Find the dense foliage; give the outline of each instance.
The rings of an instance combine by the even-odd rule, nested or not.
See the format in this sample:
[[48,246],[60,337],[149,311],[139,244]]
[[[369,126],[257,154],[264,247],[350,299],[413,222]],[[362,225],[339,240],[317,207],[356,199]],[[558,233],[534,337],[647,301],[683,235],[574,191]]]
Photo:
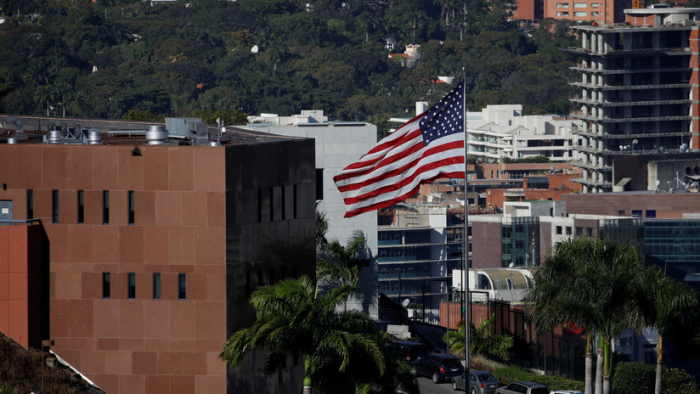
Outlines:
[[[636,362],[617,363],[613,377],[613,392],[616,394],[654,394],[654,388],[656,371],[653,365]],[[698,388],[696,385],[692,376],[683,370],[664,368],[663,375],[663,393],[697,393]]]
[[[387,120],[398,113],[412,113],[416,100],[434,102],[450,89],[448,85],[431,83],[439,76],[460,76],[464,68],[469,93],[467,106],[477,111],[487,104],[522,103],[526,113],[568,113],[568,68],[572,60],[560,47],[574,46],[563,27],[552,24],[531,33],[519,30],[508,21],[510,0],[476,0],[468,2],[466,15],[458,2],[429,0],[353,1],[325,0],[298,1],[278,0],[194,0],[154,6],[137,0],[0,0],[1,15],[7,18],[0,28],[0,113],[68,115],[81,117],[154,119],[164,116],[189,116],[196,111],[239,111],[251,114],[267,112],[289,115],[304,109],[322,109],[333,119],[370,121],[383,129],[388,128]],[[409,69],[404,58],[390,59],[384,41],[390,37],[396,44],[394,52],[403,52],[406,44],[419,44],[423,60]]]
[[584,383],[580,381],[572,380],[561,377],[550,375],[544,375],[538,374],[512,366],[507,367],[501,367],[494,369],[493,374],[500,382],[506,385],[515,381],[530,381],[539,383],[545,385],[551,390],[573,390],[584,391]]

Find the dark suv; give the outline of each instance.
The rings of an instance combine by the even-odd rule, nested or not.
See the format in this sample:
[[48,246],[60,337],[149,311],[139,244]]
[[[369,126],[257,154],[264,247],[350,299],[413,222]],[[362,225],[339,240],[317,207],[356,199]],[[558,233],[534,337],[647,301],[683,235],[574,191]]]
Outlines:
[[406,341],[398,341],[387,344],[387,348],[388,352],[398,359],[403,360],[409,363],[413,362],[419,357],[424,356],[428,354],[426,347],[422,343]]
[[412,363],[412,367],[413,371],[417,376],[421,375],[431,377],[434,383],[439,383],[447,379],[451,379],[452,377],[461,375],[464,371],[464,368],[460,360],[454,356],[446,354],[434,354],[421,357]]

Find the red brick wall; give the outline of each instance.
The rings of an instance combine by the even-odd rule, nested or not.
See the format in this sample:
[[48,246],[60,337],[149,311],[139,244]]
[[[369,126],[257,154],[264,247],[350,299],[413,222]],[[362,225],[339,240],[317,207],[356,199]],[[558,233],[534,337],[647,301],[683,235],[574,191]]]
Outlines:
[[640,194],[624,193],[607,193],[603,194],[572,194],[561,197],[567,204],[567,212],[571,214],[585,214],[618,215],[618,211],[625,210],[625,216],[631,216],[633,210],[641,210],[645,216],[647,210],[656,210],[656,218],[681,218],[684,213],[700,213],[700,194],[694,193],[675,194],[667,193],[644,193]]
[[476,222],[472,224],[472,268],[501,268],[501,226],[500,222],[496,223],[490,223]]
[[[53,350],[109,393],[197,393],[226,392],[226,365],[217,358],[226,337],[226,236],[224,148],[200,147],[140,147],[143,156],[131,156],[132,146],[61,146],[20,144],[16,146],[4,146],[0,155],[0,168],[11,169],[2,173],[9,190],[0,190],[0,199],[12,199],[16,219],[26,218],[26,189],[34,189],[35,216],[43,221],[50,244],[50,338],[56,342]],[[51,224],[51,189],[59,189],[59,224]],[[77,225],[77,190],[85,190],[85,224]],[[110,224],[102,224],[102,190],[110,191]],[[135,225],[127,225],[127,193],[135,190]],[[187,273],[187,300],[178,300],[177,286],[178,273]],[[162,292],[160,301],[152,298],[152,275],[155,271],[161,273]],[[127,300],[127,275],[130,271],[136,273],[136,298]],[[111,299],[102,299],[102,272],[111,273]],[[10,333],[21,332],[27,328],[18,324],[17,328],[8,327]],[[25,289],[15,289],[12,297],[19,297]],[[0,244],[5,239],[0,229]]]

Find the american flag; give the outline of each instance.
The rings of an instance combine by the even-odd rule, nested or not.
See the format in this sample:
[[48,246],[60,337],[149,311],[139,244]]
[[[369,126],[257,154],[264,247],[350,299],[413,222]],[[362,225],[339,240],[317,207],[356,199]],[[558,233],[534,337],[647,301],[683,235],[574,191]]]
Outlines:
[[464,178],[465,172],[464,127],[464,83],[458,86],[425,113],[410,120],[384,139],[356,162],[348,166],[335,176],[334,180],[344,200],[347,210],[345,217],[352,217],[368,211],[381,209],[403,201],[417,192],[420,184],[439,178]]

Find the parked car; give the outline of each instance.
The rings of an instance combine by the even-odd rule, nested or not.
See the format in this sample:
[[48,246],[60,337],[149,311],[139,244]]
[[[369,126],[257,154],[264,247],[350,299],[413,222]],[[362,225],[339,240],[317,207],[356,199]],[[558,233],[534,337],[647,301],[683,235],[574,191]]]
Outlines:
[[431,377],[434,383],[439,383],[447,379],[451,379],[452,377],[461,375],[464,371],[464,368],[460,360],[454,356],[446,354],[434,354],[421,357],[412,363],[413,372],[418,376],[426,376]]
[[550,394],[549,389],[544,385],[533,382],[519,381],[511,383],[507,386],[498,388],[495,392],[497,394]]
[[428,354],[427,350],[424,344],[418,342],[402,341],[397,341],[387,344],[386,346],[390,353],[395,357],[399,359],[404,360],[409,363],[413,362],[419,357],[424,356]]
[[580,391],[572,390],[557,390],[550,392],[550,394],[584,394]]
[[[492,374],[484,371],[472,370],[470,374],[470,394],[494,394],[495,390],[502,385]],[[453,390],[462,390],[466,391],[466,372],[458,376],[452,378],[452,386]]]

